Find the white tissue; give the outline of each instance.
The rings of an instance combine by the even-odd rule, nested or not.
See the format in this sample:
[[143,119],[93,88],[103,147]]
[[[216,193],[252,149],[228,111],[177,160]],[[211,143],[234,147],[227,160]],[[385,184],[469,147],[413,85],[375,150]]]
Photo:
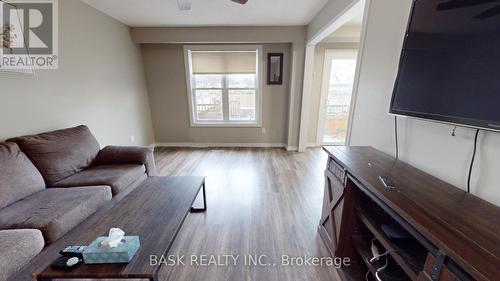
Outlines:
[[117,247],[122,243],[121,241],[125,235],[125,232],[119,228],[112,228],[109,230],[109,234],[107,238],[103,240],[100,244],[101,247],[106,248],[113,248]]

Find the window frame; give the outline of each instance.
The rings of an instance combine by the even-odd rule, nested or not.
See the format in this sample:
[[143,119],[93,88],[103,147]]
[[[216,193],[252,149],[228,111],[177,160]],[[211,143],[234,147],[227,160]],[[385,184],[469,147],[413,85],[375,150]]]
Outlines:
[[[262,64],[263,50],[262,45],[184,45],[184,55],[186,74],[187,92],[189,107],[190,127],[262,127],[262,90],[263,86],[262,82]],[[255,111],[255,121],[239,121],[235,120],[233,121],[229,120],[229,115],[227,120],[215,120],[213,121],[197,120],[195,104],[195,89],[194,76],[192,73],[192,62],[191,51],[256,51],[256,69],[255,94],[256,98],[255,103],[256,106]],[[229,107],[229,103],[224,101],[226,95],[229,102],[229,91],[234,88],[229,88],[229,87],[226,75],[223,75],[222,90],[223,107]]]

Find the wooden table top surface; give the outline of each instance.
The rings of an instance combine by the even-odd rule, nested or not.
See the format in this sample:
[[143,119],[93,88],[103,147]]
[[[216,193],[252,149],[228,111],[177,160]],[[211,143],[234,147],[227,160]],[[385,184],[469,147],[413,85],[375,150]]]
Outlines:
[[99,236],[106,236],[110,228],[117,227],[125,231],[126,235],[138,235],[140,240],[140,247],[129,264],[107,264],[87,265],[83,264],[72,270],[58,270],[49,266],[39,273],[34,273],[34,277],[39,279],[58,278],[154,278],[160,266],[150,266],[150,255],[162,256],[167,253],[192,206],[204,182],[204,177],[151,177],[115,205],[96,223],[81,230],[77,233],[71,233],[69,237],[65,237],[65,241],[71,241],[72,245],[88,245]]
[[[456,262],[470,273],[477,280],[497,280],[500,275],[500,208],[439,179],[371,147],[351,147],[339,146],[337,147],[324,147],[324,150],[340,164],[354,177],[392,209],[396,211],[409,223],[426,237],[438,248],[443,250]],[[387,176],[391,178],[397,188],[393,190],[385,188],[381,182],[378,176]]]

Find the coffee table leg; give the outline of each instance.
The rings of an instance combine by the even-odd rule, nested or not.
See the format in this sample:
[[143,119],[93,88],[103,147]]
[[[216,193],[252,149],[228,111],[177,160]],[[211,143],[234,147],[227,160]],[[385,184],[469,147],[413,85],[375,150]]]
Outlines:
[[201,212],[205,212],[207,208],[206,199],[205,182],[203,182],[202,187],[203,203],[203,207],[201,208],[197,208],[193,207],[191,208],[191,212],[197,213]]

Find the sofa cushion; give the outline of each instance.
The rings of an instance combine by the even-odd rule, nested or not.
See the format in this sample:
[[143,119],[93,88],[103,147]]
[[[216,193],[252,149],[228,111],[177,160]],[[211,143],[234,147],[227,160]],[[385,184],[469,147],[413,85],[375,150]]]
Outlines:
[[0,208],[3,208],[15,202],[41,190],[45,189],[45,183],[40,173],[23,152],[21,152],[17,144],[13,143],[0,143]]
[[54,183],[70,176],[88,167],[96,157],[100,149],[97,141],[86,126],[80,126],[71,128],[49,132],[36,135],[19,137],[8,140],[17,143],[21,149],[35,165],[41,173],[48,185]]
[[145,174],[145,165],[129,164],[127,165],[103,165],[93,166],[72,176],[52,185],[54,187],[90,186],[95,185],[107,185],[111,187],[113,195],[115,195],[126,189],[139,178]]
[[21,229],[17,230],[6,230],[0,231],[0,247],[1,251],[0,260],[0,280],[6,280],[24,266],[43,249],[44,245],[43,237],[40,231],[35,229]]
[[100,207],[111,199],[111,192],[109,186],[91,186],[93,187],[57,188],[47,189],[32,195],[5,208],[0,210],[0,229],[11,229],[32,228],[41,230],[47,243],[51,243],[55,241],[96,211]]

